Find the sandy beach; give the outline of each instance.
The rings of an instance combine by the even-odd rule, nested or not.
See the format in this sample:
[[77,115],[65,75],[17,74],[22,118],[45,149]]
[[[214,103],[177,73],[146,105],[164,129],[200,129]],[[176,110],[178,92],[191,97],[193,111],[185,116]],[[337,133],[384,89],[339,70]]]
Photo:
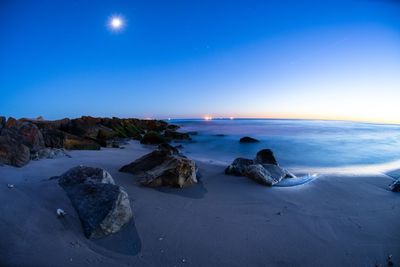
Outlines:
[[[166,188],[148,188],[139,185],[134,175],[117,171],[120,167],[151,151],[155,147],[142,145],[133,140],[123,149],[104,148],[99,151],[70,151],[71,158],[64,158],[33,161],[21,168],[6,166],[0,167],[0,236],[0,266],[218,266],[374,266],[378,264],[385,266],[388,255],[393,255],[394,264],[400,264],[400,233],[398,229],[400,218],[400,195],[387,190],[392,178],[379,173],[365,175],[325,173],[309,183],[293,187],[264,187],[244,177],[228,176],[224,174],[224,166],[201,162],[197,162],[201,176],[201,183],[184,189]],[[79,164],[107,169],[118,184],[124,187],[128,194],[133,208],[134,220],[119,233],[97,240],[89,240],[84,236],[79,219],[67,196],[55,180],[47,180]],[[57,218],[56,208],[61,208],[68,213],[64,218]],[[8,188],[7,184],[13,184],[15,188]]]

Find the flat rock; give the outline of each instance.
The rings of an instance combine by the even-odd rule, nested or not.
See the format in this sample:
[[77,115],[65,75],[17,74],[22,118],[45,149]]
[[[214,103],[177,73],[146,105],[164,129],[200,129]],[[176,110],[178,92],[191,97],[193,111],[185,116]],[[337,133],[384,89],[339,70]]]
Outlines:
[[133,174],[139,174],[150,170],[163,163],[171,153],[169,151],[163,150],[158,149],[158,150],[153,151],[137,159],[131,163],[123,166],[124,167],[121,167],[119,171],[123,172],[127,172]]
[[178,156],[168,156],[166,160],[162,164],[157,166],[151,170],[147,172],[145,178],[141,183],[143,185],[152,187],[167,186],[177,187],[182,188],[197,183],[196,172],[196,167],[194,161],[189,159]]

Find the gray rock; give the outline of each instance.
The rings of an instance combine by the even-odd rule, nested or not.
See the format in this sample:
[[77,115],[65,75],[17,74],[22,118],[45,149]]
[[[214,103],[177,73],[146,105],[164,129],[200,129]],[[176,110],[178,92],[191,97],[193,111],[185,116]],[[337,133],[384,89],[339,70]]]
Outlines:
[[163,186],[169,186],[182,188],[183,187],[189,186],[198,182],[196,176],[196,167],[194,161],[189,159],[178,156],[168,156],[168,158],[160,165],[147,172],[145,178],[141,183],[146,186],[154,187]]
[[252,164],[254,165],[249,165],[247,169],[246,176],[251,179],[259,183],[264,185],[271,186],[275,184],[276,182],[272,177],[270,173],[260,164]]
[[389,187],[392,192],[400,192],[400,179],[396,180],[391,184],[390,183]]
[[278,163],[271,149],[263,149],[256,153],[256,155],[255,162],[261,164],[271,164],[278,165]]
[[58,177],[58,183],[66,192],[78,214],[82,224],[85,235],[89,238],[100,238],[117,232],[132,219],[132,212],[128,195],[120,186],[115,185],[114,180],[108,172],[102,169],[80,166],[70,169],[70,170]]
[[231,165],[228,166],[225,170],[225,174],[232,175],[240,176],[244,176],[246,173],[249,166],[254,164],[254,161],[249,159],[243,158],[236,158]]
[[115,184],[115,183],[112,177],[108,172],[103,169],[84,166],[83,165],[72,168],[60,176],[59,177],[59,183],[63,188],[67,186],[71,186],[84,183],[88,183],[97,184],[104,183]]
[[270,164],[256,164],[248,166],[245,176],[258,182],[258,183],[270,186],[274,185],[280,182],[280,181],[286,177],[287,173],[284,169],[276,165]]

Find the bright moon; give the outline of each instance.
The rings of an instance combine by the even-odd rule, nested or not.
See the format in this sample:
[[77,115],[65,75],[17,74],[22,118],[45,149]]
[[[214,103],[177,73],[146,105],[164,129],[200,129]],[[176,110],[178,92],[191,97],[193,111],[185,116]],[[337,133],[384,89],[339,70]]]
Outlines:
[[116,31],[118,31],[122,29],[124,25],[124,21],[122,17],[120,16],[112,16],[109,20],[108,24],[111,30]]

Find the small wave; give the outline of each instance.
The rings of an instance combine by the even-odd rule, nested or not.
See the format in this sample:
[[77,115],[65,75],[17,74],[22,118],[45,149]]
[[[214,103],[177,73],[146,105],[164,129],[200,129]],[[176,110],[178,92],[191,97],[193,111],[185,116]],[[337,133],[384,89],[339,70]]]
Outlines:
[[278,184],[277,184],[273,186],[280,187],[291,187],[305,184],[310,182],[317,178],[319,176],[316,174],[309,175],[311,174],[294,178],[289,178],[281,180]]

